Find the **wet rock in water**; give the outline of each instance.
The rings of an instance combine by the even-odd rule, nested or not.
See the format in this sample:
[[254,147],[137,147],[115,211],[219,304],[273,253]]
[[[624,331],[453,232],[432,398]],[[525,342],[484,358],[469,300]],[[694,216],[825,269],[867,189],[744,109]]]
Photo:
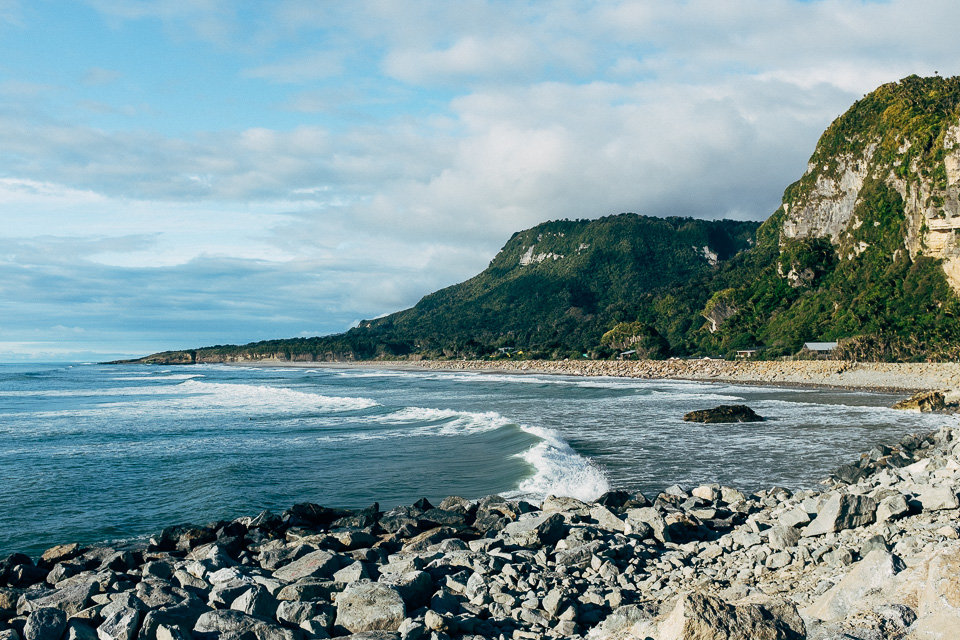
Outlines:
[[745,405],[721,405],[710,409],[706,409],[691,411],[683,416],[683,421],[706,423],[733,423],[756,422],[764,421],[765,419],[757,414],[749,407]]
[[918,393],[909,398],[896,403],[892,407],[893,409],[914,411],[921,412],[931,412],[942,411],[946,408],[945,395],[940,391],[930,391]]

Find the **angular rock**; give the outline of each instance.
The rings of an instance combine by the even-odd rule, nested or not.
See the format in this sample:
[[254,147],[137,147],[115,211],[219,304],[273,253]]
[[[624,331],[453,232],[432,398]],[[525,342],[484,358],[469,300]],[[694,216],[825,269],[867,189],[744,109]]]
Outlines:
[[367,583],[352,584],[336,597],[336,625],[344,628],[353,633],[365,631],[396,631],[406,616],[406,607],[399,591],[396,587],[380,583]]
[[877,508],[876,516],[877,522],[885,522],[894,520],[908,514],[910,509],[905,497],[901,494],[889,496],[881,500]]
[[891,578],[903,569],[903,564],[897,557],[883,550],[875,549],[862,560],[854,565],[847,575],[803,612],[810,617],[825,621],[841,620],[857,609],[863,599],[868,593],[883,588]]
[[126,609],[119,609],[107,618],[104,621],[97,629],[97,634],[100,640],[131,640],[135,637],[140,619],[140,611],[130,608]]
[[951,487],[942,487],[925,486],[916,494],[916,499],[925,511],[949,510],[956,509],[960,506],[955,489]]
[[31,612],[26,621],[23,632],[24,640],[59,640],[66,628],[67,622],[66,614],[62,610],[48,607],[37,609]]
[[605,530],[622,534],[625,530],[626,523],[619,517],[603,505],[597,505],[590,509],[590,517],[597,522],[597,526]]
[[682,417],[684,421],[704,423],[734,423],[757,422],[764,421],[764,418],[758,415],[749,407],[745,405],[721,405],[710,409],[697,410],[689,412]]
[[274,571],[274,578],[288,582],[293,582],[305,578],[331,578],[341,565],[339,556],[326,551],[319,550],[308,554]]
[[266,620],[272,620],[276,614],[278,607],[278,601],[266,591],[267,590],[259,585],[254,585],[237,597],[230,605],[230,609],[242,612],[252,616]]
[[800,532],[793,527],[778,525],[768,530],[767,534],[768,540],[768,544],[772,549],[779,550],[785,550],[796,546],[801,537]]
[[77,557],[80,553],[80,546],[76,543],[69,543],[55,546],[47,550],[41,555],[39,565],[47,567],[51,567],[57,563]]
[[68,621],[65,637],[64,635],[65,640],[98,640],[98,636],[94,628],[77,619],[72,619]]
[[222,637],[251,638],[258,640],[298,640],[294,632],[234,610],[217,610],[205,613],[198,619],[194,629],[194,638],[201,637],[218,638]]
[[545,513],[526,517],[506,525],[502,532],[505,538],[512,544],[522,547],[537,547],[554,544],[562,538],[566,530],[564,517],[557,513],[547,514]]
[[874,522],[877,505],[876,501],[871,498],[865,496],[842,493],[834,493],[821,507],[816,517],[803,531],[803,537],[816,536],[864,526]]
[[628,526],[624,529],[628,535],[632,533],[639,534],[642,532],[651,532],[656,539],[662,542],[670,542],[671,540],[664,517],[655,507],[643,507],[642,508],[628,509],[625,514],[625,519]]
[[715,597],[696,593],[681,596],[674,608],[659,625],[657,634],[651,634],[659,640],[802,640],[806,638],[805,626],[795,607],[785,602],[763,604],[747,604],[735,606]]

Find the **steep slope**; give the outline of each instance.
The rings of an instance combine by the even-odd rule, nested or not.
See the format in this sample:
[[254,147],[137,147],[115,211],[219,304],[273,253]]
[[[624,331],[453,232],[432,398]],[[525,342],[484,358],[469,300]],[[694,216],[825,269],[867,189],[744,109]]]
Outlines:
[[728,311],[713,333],[698,340],[699,349],[728,349],[751,344],[768,344],[778,353],[794,352],[804,340],[840,339],[844,356],[871,359],[956,358],[960,342],[959,305],[956,293],[960,284],[960,78],[910,78],[883,86],[859,101],[833,123],[822,136],[801,179],[786,189],[782,206],[759,230],[757,246],[718,276],[712,301]]

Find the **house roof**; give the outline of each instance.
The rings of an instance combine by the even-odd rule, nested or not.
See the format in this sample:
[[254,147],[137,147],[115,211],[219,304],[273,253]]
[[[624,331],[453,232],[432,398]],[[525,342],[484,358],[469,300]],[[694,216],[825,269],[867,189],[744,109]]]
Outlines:
[[838,343],[836,342],[804,342],[804,348],[813,351],[831,351],[837,347]]

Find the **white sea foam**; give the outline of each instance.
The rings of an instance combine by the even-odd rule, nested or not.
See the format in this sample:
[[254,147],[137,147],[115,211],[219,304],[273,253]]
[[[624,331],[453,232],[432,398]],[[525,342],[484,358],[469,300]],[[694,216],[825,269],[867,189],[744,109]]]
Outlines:
[[323,412],[360,410],[380,405],[370,398],[329,396],[280,387],[261,385],[204,382],[196,380],[188,380],[176,386],[177,389],[192,395],[200,407],[207,406],[235,409],[249,409],[261,412],[296,413],[307,411],[319,411]]
[[367,419],[385,426],[383,430],[371,431],[352,431],[347,435],[329,435],[316,438],[318,442],[342,441],[346,438],[359,441],[387,440],[392,439],[442,436],[446,437],[491,432],[515,423],[496,412],[469,412],[446,409],[407,407],[379,417],[368,417]]
[[519,456],[534,467],[535,474],[521,482],[517,490],[508,494],[512,497],[522,497],[539,501],[549,495],[572,497],[586,501],[594,500],[610,489],[609,482],[602,469],[589,459],[577,453],[555,431],[539,427],[521,426],[524,431],[543,440]]

